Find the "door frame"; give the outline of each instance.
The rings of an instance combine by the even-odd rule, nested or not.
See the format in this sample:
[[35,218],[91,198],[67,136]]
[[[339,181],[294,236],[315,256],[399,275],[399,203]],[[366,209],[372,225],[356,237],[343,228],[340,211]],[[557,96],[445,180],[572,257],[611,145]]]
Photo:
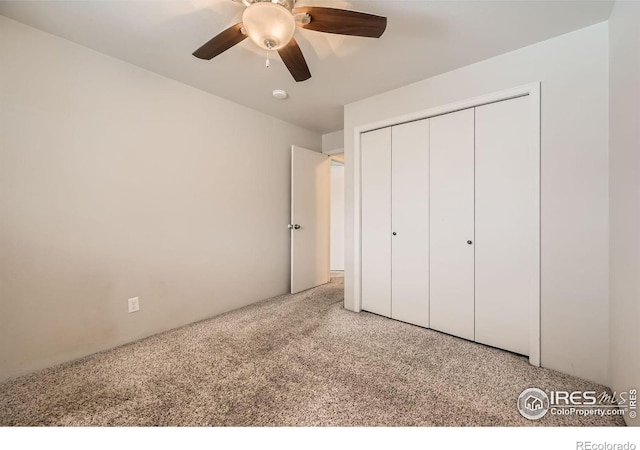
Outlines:
[[333,178],[333,172],[330,175],[331,179],[330,190],[330,254],[329,258],[330,260],[330,272],[342,272],[344,275],[345,267],[344,239],[345,235],[344,216],[345,192],[344,185],[344,153],[333,153],[330,155],[325,152],[322,153],[329,155],[330,161],[330,170],[333,171],[333,170],[334,164],[341,166],[343,171],[342,208],[342,213],[343,217],[342,224],[342,238],[343,242],[342,249],[342,270],[331,269],[331,262],[334,255],[333,246],[334,239],[333,232],[334,205],[333,196],[334,191]]
[[354,269],[353,273],[354,279],[353,287],[354,311],[360,313],[362,304],[361,251],[361,139],[361,134],[378,129],[429,118],[465,109],[473,108],[488,104],[526,96],[530,97],[531,118],[529,143],[538,154],[536,172],[537,189],[538,193],[536,209],[538,213],[537,222],[538,250],[536,294],[530,306],[530,326],[529,363],[539,367],[541,358],[540,349],[541,310],[540,255],[540,171],[541,139],[540,134],[541,124],[541,82],[535,82],[529,84],[457,102],[356,127],[354,131],[354,227]]

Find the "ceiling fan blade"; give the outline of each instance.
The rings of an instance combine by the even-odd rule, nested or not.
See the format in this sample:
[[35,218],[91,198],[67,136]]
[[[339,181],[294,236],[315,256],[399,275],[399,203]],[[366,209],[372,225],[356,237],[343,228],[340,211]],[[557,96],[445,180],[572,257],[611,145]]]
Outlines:
[[193,53],[193,55],[201,59],[209,60],[222,53],[237,44],[243,41],[247,36],[241,32],[243,25],[242,23],[238,23],[221,32],[206,43]]
[[304,81],[312,77],[311,75],[305,59],[294,37],[286,46],[278,50],[279,55],[295,80],[298,82]]
[[384,33],[387,23],[387,18],[370,14],[347,10],[322,7],[301,7],[293,10],[293,14],[308,14],[311,18],[310,23],[306,24],[298,22],[298,26],[311,30],[329,33],[367,37],[378,38]]

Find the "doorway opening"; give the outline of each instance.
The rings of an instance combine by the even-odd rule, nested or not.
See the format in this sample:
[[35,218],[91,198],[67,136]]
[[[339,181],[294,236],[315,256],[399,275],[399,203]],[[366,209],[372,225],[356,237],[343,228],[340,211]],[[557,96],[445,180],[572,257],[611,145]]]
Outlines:
[[344,201],[345,197],[344,184],[344,154],[331,155],[331,193],[330,197],[331,219],[330,243],[331,241],[330,260],[331,277],[344,277],[345,256],[344,245],[344,217],[345,205]]
[[[293,145],[292,149],[291,168],[291,219],[288,227],[291,233],[291,293],[294,294],[331,282],[332,273],[335,278],[342,278],[344,274],[344,158],[341,150],[330,155]],[[332,253],[335,258],[332,266],[331,257]],[[335,177],[332,183],[332,166]],[[335,200],[331,200],[333,190]],[[332,252],[332,240],[335,248]],[[332,215],[332,205],[335,210]]]

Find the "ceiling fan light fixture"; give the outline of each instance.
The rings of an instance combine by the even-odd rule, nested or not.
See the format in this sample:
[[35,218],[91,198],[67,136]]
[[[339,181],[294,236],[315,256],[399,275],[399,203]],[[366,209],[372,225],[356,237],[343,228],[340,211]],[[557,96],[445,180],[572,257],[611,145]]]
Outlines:
[[296,23],[293,15],[288,9],[278,3],[264,2],[256,2],[247,7],[243,14],[243,25],[247,34],[252,41],[262,48],[268,50],[277,50],[287,45],[294,35],[296,28]]
[[271,50],[277,51],[282,61],[296,82],[302,82],[312,77],[304,56],[294,36],[297,26],[314,31],[343,35],[376,38],[382,37],[387,25],[387,17],[330,7],[313,7],[293,8],[298,0],[234,0],[246,6],[243,15],[243,21],[227,28],[208,41],[193,53],[195,57],[209,61],[249,37],[258,47],[267,50],[266,66],[269,67]]

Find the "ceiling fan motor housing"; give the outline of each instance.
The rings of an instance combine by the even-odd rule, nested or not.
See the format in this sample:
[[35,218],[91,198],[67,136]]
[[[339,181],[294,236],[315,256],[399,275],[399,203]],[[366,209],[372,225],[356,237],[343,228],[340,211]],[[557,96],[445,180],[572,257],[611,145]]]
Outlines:
[[256,3],[273,3],[278,4],[290,11],[295,7],[296,0],[235,0],[241,2],[248,7]]

